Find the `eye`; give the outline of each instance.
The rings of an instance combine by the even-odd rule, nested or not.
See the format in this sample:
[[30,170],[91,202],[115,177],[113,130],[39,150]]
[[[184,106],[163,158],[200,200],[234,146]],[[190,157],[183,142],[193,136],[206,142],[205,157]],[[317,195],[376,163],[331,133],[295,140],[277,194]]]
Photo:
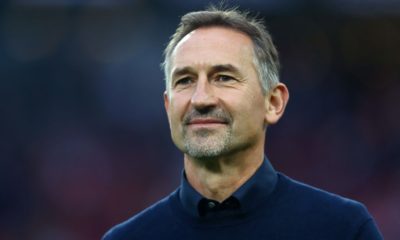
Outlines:
[[234,81],[235,79],[234,77],[227,75],[219,75],[216,77],[216,81],[221,82],[225,82]]
[[177,79],[179,80],[175,81],[175,85],[174,83],[175,86],[180,86],[178,85],[183,86],[188,85],[192,83],[192,79],[189,77],[184,77],[186,78]]

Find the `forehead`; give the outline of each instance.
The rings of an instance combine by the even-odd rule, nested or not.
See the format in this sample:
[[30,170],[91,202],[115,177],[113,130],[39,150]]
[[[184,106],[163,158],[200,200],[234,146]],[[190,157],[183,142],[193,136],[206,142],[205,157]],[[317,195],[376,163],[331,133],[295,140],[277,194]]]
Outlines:
[[252,40],[245,34],[236,30],[224,27],[209,27],[205,28],[200,28],[193,31],[188,34],[178,43],[171,56],[172,69],[177,68],[196,65],[201,66],[220,64],[230,64],[238,66],[245,66],[252,65],[254,52]]

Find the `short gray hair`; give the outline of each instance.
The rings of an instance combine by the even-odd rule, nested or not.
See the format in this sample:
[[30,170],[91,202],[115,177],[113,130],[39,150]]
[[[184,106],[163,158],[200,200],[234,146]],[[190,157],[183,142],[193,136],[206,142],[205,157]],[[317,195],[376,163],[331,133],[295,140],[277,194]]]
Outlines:
[[178,43],[188,34],[194,30],[199,28],[217,26],[225,27],[240,31],[250,37],[254,46],[254,63],[257,69],[258,74],[264,94],[267,92],[279,83],[279,70],[280,66],[278,53],[270,35],[262,21],[254,17],[250,17],[248,12],[241,12],[236,8],[225,10],[212,7],[207,10],[192,12],[185,14],[181,19],[181,21],[176,31],[172,36],[164,52],[164,61],[162,64],[164,71],[167,90],[170,81],[169,76],[171,68],[171,56]]

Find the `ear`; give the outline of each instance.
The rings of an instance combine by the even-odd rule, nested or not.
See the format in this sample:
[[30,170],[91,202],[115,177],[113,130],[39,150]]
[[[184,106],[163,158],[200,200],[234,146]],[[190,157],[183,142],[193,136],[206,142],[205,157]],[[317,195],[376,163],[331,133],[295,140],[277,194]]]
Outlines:
[[168,90],[164,91],[163,95],[164,99],[164,104],[166,112],[168,113],[169,107],[169,97],[167,91]]
[[284,112],[284,111],[289,99],[289,92],[285,84],[281,83],[279,83],[266,95],[265,100],[265,105],[266,109],[265,118],[265,122],[267,125],[274,124],[281,118]]

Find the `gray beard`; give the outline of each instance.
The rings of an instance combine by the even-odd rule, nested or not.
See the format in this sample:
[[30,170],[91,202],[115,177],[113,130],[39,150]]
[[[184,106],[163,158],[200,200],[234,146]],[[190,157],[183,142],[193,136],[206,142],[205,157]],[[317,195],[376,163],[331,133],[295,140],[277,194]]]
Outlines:
[[187,129],[184,130],[184,147],[183,152],[195,159],[210,159],[215,158],[224,154],[228,152],[229,148],[232,138],[232,133],[229,125],[226,130],[222,132],[215,132],[211,130],[205,129],[199,130],[190,134],[191,136],[188,135]]

